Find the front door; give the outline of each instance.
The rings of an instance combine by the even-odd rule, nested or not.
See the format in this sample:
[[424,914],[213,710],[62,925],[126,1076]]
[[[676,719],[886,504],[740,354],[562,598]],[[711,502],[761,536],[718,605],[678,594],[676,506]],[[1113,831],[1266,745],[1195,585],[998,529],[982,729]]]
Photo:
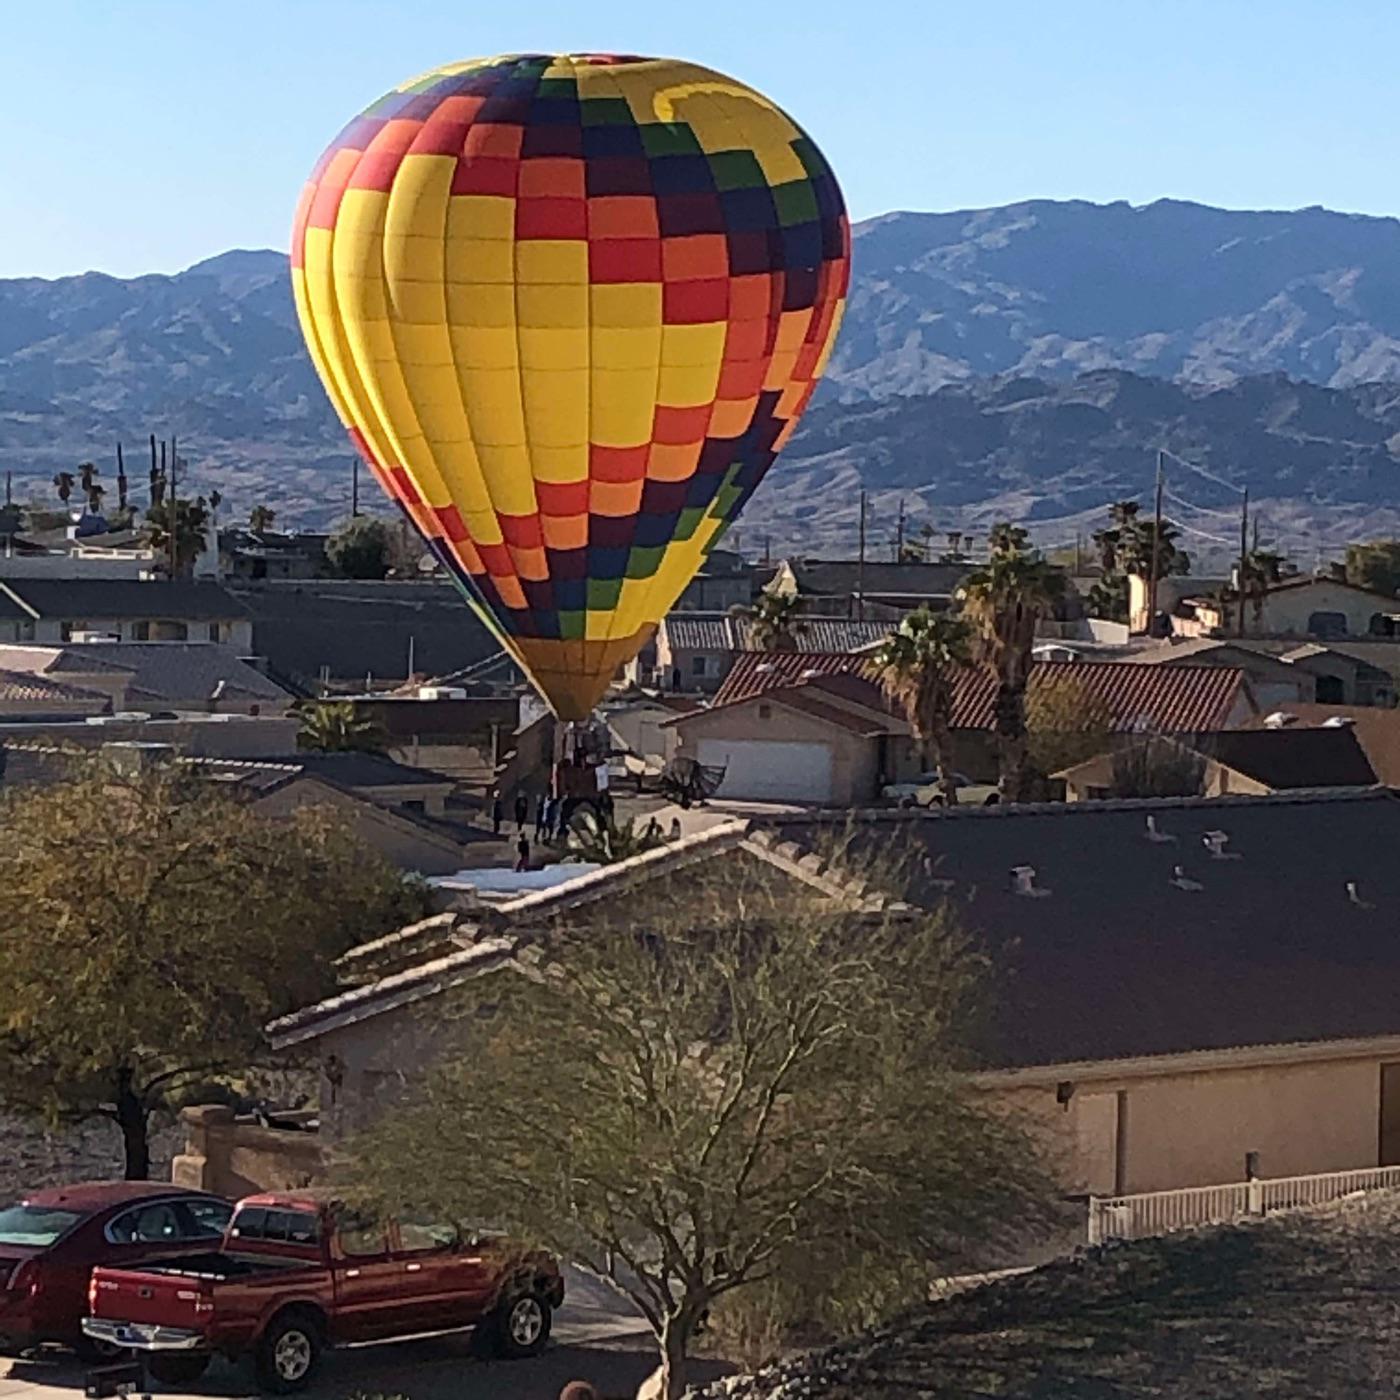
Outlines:
[[394,1256],[402,1271],[402,1314],[395,1331],[402,1333],[462,1327],[474,1323],[491,1303],[496,1272],[489,1260],[462,1235],[454,1225],[427,1220],[406,1219],[398,1222]]
[[344,1210],[338,1215],[332,1250],[337,1299],[338,1339],[351,1342],[394,1334],[396,1311],[401,1303],[402,1267],[392,1258],[388,1229],[381,1220]]

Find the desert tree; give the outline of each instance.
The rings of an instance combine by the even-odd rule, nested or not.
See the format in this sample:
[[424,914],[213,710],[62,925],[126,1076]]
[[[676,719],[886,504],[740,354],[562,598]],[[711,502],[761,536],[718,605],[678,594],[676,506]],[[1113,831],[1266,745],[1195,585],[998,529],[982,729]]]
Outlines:
[[932,613],[926,606],[907,615],[874,655],[875,678],[888,698],[902,710],[925,762],[931,756],[940,774],[940,787],[946,805],[957,804],[950,723],[956,678],[971,660],[972,631],[961,617]]
[[255,533],[265,533],[271,530],[278,516],[274,509],[263,503],[257,503],[249,510],[249,529]]
[[151,763],[129,771],[107,759],[74,753],[45,759],[51,783],[6,789],[0,799],[0,924],[0,1103],[55,1123],[103,1117],[116,1123],[123,1138],[126,1176],[143,1179],[150,1170],[150,1116],[194,1082],[249,1068],[265,1051],[260,1028],[270,1019],[324,995],[335,986],[332,960],[351,945],[409,921],[421,908],[421,897],[330,817],[309,809],[283,821],[263,817],[178,761]]
[[749,607],[734,608],[734,615],[748,621],[750,639],[755,649],[766,652],[792,652],[800,650],[805,628],[800,616],[804,603],[798,594],[783,594],[764,591]]
[[1025,700],[1039,622],[1051,616],[1064,590],[1064,574],[1032,552],[1026,530],[1001,523],[991,529],[989,561],[970,575],[959,591],[962,614],[972,626],[976,638],[975,653],[996,680],[994,730],[998,744],[1003,792],[1008,801],[1026,801],[1038,783],[1029,761]]
[[664,1400],[681,1395],[691,1339],[709,1311],[734,1294],[785,1278],[803,1281],[805,1313],[861,1320],[925,1294],[929,1279],[991,1240],[1022,1233],[1045,1197],[1040,1156],[1019,1127],[990,1107],[965,1074],[965,1036],[982,990],[982,964],[948,917],[877,899],[871,878],[857,867],[847,885],[833,876],[816,889],[736,852],[733,860],[689,867],[683,886],[636,887],[600,926],[519,948],[511,963],[457,993],[460,1032],[411,1099],[350,1145],[342,1170],[380,1203],[496,1226],[513,1238],[580,1264],[630,1299],[656,1335]]
[[1106,751],[1112,745],[1115,719],[1112,709],[1103,697],[1071,675],[1061,675],[1052,667],[1037,671],[1035,683],[1027,689],[1026,718],[1030,764],[1035,771],[1047,777]]
[[380,721],[348,700],[320,699],[302,702],[297,707],[300,723],[297,736],[297,747],[302,750],[322,753],[345,752],[385,753],[389,745],[389,737]]

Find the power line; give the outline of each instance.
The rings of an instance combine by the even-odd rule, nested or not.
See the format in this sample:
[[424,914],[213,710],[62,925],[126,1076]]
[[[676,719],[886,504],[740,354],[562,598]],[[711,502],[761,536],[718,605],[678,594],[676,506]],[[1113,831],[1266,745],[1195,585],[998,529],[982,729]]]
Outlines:
[[1176,522],[1180,528],[1187,533],[1235,548],[1237,541],[1208,532],[1199,529],[1183,522]]
[[1164,487],[1164,496],[1180,507],[1207,514],[1219,516],[1233,520],[1237,518],[1238,510],[1221,510],[1217,508],[1206,507],[1187,500]]
[[1245,488],[1237,486],[1206,468],[1179,456],[1167,449],[1162,449],[1163,454],[1178,464],[1189,469],[1239,495],[1245,494]]

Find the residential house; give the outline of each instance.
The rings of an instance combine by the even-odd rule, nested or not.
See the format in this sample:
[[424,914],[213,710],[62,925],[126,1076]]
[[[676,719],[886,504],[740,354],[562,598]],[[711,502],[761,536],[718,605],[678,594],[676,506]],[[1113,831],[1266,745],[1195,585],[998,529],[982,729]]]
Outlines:
[[446,676],[496,656],[501,647],[452,584],[432,581],[268,580],[260,583],[238,582],[229,585],[251,619],[252,649],[267,659],[271,672],[304,693],[316,693],[321,686],[382,688],[422,676]]
[[109,696],[112,711],[199,711],[235,714],[278,714],[287,711],[294,699],[288,692],[243,659],[230,647],[212,642],[140,641],[81,641],[53,645],[0,643],[0,669],[21,672]]
[[1400,791],[1400,710],[1315,704],[1287,704],[1255,721],[1260,727],[1287,726],[1293,729],[1344,728],[1353,734],[1380,784]]
[[1239,601],[1222,602],[1218,596],[1198,592],[1181,597],[1171,617],[1171,630],[1179,635],[1210,636],[1238,633],[1248,637],[1297,637],[1328,641],[1360,637],[1394,637],[1400,634],[1400,599],[1332,577],[1297,575],[1270,586],[1260,599],[1247,599],[1241,625]]
[[66,642],[86,634],[118,641],[195,641],[224,643],[240,656],[253,653],[252,626],[246,609],[233,595],[216,583],[175,580],[142,580],[115,578],[25,578],[8,576],[0,560],[0,641],[53,643]]
[[[904,715],[882,697],[867,656],[829,653],[749,653],[739,659],[711,706],[670,720],[677,737],[676,752],[723,772],[719,798],[852,806],[874,801],[885,784],[909,779],[928,764],[915,748]],[[1030,694],[1060,685],[1101,703],[1111,718],[1111,732],[1198,735],[1240,726],[1259,713],[1244,672],[1225,667],[1169,668],[1105,662],[1042,662],[1031,667]],[[996,682],[987,670],[968,667],[955,674],[950,722],[957,769],[977,780],[995,779],[997,768],[993,731]]]
[[[750,617],[740,613],[673,612],[661,620],[651,644],[623,672],[630,682],[677,694],[712,694],[718,691],[740,654],[759,651]],[[800,646],[805,650],[828,652],[855,652],[880,642],[890,633],[891,623],[871,620],[862,621],[803,612],[792,621]]]
[[219,569],[224,577],[240,580],[307,580],[322,577],[328,569],[324,548],[330,536],[324,533],[308,532],[256,531],[244,526],[236,526],[219,531]]
[[1065,784],[1066,801],[1105,799],[1115,794],[1127,758],[1129,772],[1137,772],[1141,763],[1164,759],[1204,798],[1236,794],[1257,795],[1300,789],[1374,786],[1379,779],[1362,746],[1349,728],[1270,728],[1226,730],[1189,744],[1163,737],[1126,736],[1118,745],[1053,775]]
[[[85,715],[44,713],[44,704],[20,714],[6,715],[0,707],[0,745],[38,744],[66,748],[96,748],[120,742],[171,749],[179,755],[250,759],[286,754],[294,749],[300,724],[298,716],[289,712],[253,714],[221,711],[131,712],[111,712],[110,696],[91,692],[107,708]],[[53,684],[51,678],[32,676],[26,679],[45,685]]]
[[270,1041],[321,1065],[321,1130],[330,1141],[364,1126],[397,1103],[444,1050],[469,1047],[474,1019],[446,1013],[479,980],[508,974],[543,941],[566,957],[568,940],[627,913],[650,887],[682,907],[718,897],[742,867],[831,899],[870,901],[823,853],[837,835],[857,856],[905,854],[893,896],[919,907],[950,909],[989,964],[984,1010],[968,1031],[974,1083],[1041,1134],[1066,1192],[1120,1194],[1239,1180],[1250,1162],[1269,1177],[1395,1164],[1400,1158],[1400,867],[1382,856],[1400,841],[1400,798],[1373,790],[1282,796],[1064,804],[861,815],[854,827],[813,818],[734,820],[665,847],[498,905],[450,912],[367,945],[346,961],[346,989],[271,1025]]
[[[1400,647],[1393,643],[1368,641],[1323,643],[1251,638],[1232,639],[1175,637],[1153,645],[1125,649],[1124,657],[1146,664],[1224,665],[1244,669],[1262,707],[1311,702],[1388,706],[1395,705],[1398,683],[1384,664],[1390,653],[1400,654]],[[1378,652],[1379,665],[1366,652]]]
[[698,571],[674,604],[672,611],[728,612],[732,609],[749,605],[755,593],[755,570],[735,550],[716,549],[711,551]]
[[808,610],[815,614],[896,621],[906,613],[923,606],[942,611],[949,606],[957,589],[975,566],[969,563],[895,562],[875,560],[821,560],[790,557],[779,562],[766,591],[802,598]]

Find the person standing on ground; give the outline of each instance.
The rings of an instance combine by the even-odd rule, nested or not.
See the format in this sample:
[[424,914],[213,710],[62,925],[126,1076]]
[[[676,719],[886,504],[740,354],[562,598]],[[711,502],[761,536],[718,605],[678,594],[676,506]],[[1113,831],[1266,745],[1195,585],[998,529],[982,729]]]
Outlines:
[[549,799],[547,794],[541,793],[537,800],[535,816],[535,840],[537,844],[545,839],[547,832],[547,821],[549,806]]
[[504,815],[503,807],[499,792],[494,792],[493,797],[491,811],[493,834],[498,837],[500,836]]
[[530,847],[529,840],[522,829],[516,844],[517,857],[514,868],[516,872],[524,872],[530,870]]
[[524,790],[519,790],[516,795],[514,805],[514,811],[515,823],[519,831],[523,834],[527,821],[529,805],[528,797]]

